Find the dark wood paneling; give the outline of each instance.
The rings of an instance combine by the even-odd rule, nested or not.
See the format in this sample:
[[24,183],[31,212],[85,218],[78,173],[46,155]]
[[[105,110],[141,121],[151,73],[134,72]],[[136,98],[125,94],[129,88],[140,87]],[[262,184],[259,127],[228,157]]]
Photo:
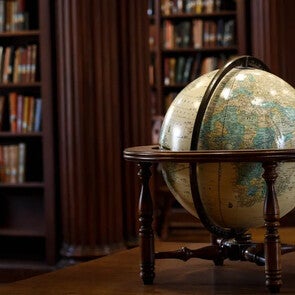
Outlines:
[[50,14],[47,12],[51,10],[50,1],[39,1],[39,13],[40,31],[42,32],[40,35],[40,51],[42,54],[40,64],[41,62],[41,66],[42,92],[41,94],[42,98],[43,110],[42,127],[44,135],[43,142],[43,156],[44,190],[44,204],[46,225],[45,223],[46,239],[45,245],[46,251],[46,260],[48,264],[52,265],[56,263],[58,255],[57,248],[58,241],[57,236],[57,224],[56,201],[55,172],[55,151],[56,145],[54,142],[54,126],[53,119],[54,111],[53,107],[54,103],[53,101],[54,85],[52,79],[52,75],[53,69],[51,51],[52,53],[51,33],[51,23]]
[[123,246],[123,242],[136,236],[136,224],[138,187],[134,167],[125,164],[122,155],[124,147],[148,143],[150,137],[148,87],[148,58],[146,14],[145,1],[111,0],[95,1],[87,0],[83,1],[57,0],[56,5],[58,87],[58,105],[59,141],[62,218],[63,228],[63,243],[62,256],[84,258],[110,253],[114,249]]
[[270,1],[256,0],[251,2],[251,25],[252,47],[252,55],[263,60],[270,68],[272,72],[288,82],[294,86],[295,84],[295,58],[294,54],[295,48],[295,41],[292,35],[295,28],[295,21],[294,17],[295,3],[293,0],[274,0]]

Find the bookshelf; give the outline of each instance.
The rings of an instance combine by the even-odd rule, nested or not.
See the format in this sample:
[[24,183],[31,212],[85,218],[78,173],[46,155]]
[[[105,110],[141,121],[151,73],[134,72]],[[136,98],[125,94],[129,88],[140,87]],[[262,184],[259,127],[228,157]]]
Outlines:
[[149,0],[149,4],[148,13],[150,21],[150,35],[149,39],[150,51],[150,64],[149,68],[152,103],[152,114],[157,117],[163,115],[169,106],[175,95],[191,81],[195,79],[202,74],[220,67],[227,60],[232,56],[239,54],[245,54],[247,51],[247,35],[245,23],[246,13],[246,1],[242,0],[230,1],[215,0],[191,1]]
[[53,124],[52,118],[51,43],[50,20],[49,11],[50,1],[38,0],[0,0],[0,152],[0,270],[4,265],[17,261],[16,268],[21,268],[22,263],[27,265],[31,262],[38,263],[42,265],[54,265],[57,259],[56,248],[55,197],[54,163]]
[[[203,74],[221,67],[231,56],[248,54],[249,39],[246,25],[249,3],[245,0],[195,0],[180,1],[164,0],[148,0],[149,34],[150,59],[149,68],[149,78],[152,109],[152,144],[158,144],[158,137],[163,118],[168,108],[175,97],[188,83]],[[158,218],[163,221],[163,236],[167,236],[168,225],[164,221],[173,220],[180,210],[179,206],[171,205],[171,196],[161,176],[155,181],[155,194],[165,200],[158,201],[162,207],[167,206],[163,217]],[[184,214],[180,212],[183,219]],[[191,223],[192,219],[188,217]]]

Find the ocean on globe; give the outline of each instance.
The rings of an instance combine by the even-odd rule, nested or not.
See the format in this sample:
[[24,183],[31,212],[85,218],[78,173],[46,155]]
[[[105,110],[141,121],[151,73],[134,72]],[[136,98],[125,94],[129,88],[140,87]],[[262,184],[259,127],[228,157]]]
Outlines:
[[[212,95],[204,115],[199,136],[197,149],[202,150],[276,149],[290,149],[295,147],[295,91],[293,87],[278,77],[268,72],[253,68],[234,68],[227,73],[217,87]],[[266,193],[266,185],[262,175],[264,171],[260,163],[211,163],[197,164],[197,181],[200,197],[207,216],[219,227],[235,229],[264,226],[263,211],[263,206]],[[160,148],[175,151],[181,151],[190,150],[194,125],[200,104],[206,90],[217,71],[213,71],[200,77],[189,84],[179,93],[167,111],[161,129],[159,142]],[[190,186],[189,163],[163,163],[162,170],[164,178],[170,190],[181,205],[193,215],[197,217]],[[278,165],[277,170],[278,176],[275,185],[281,217],[293,209],[295,196],[295,163],[287,162]]]

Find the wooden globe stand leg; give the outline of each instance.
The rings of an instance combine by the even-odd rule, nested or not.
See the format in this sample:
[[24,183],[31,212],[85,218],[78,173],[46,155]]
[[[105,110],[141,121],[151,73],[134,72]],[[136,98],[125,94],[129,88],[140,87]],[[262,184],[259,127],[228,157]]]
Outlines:
[[139,164],[140,170],[138,174],[140,178],[142,183],[139,202],[139,220],[140,224],[139,233],[141,256],[140,275],[142,279],[144,284],[152,284],[155,276],[154,269],[154,235],[152,227],[153,215],[153,205],[149,187],[149,182],[151,175],[150,169],[151,163],[146,163],[144,162]]
[[198,258],[211,260],[217,265],[222,265],[225,259],[255,262],[258,265],[265,265],[265,271],[266,285],[270,292],[274,293],[278,293],[282,284],[281,273],[281,255],[295,251],[295,245],[281,245],[280,239],[278,231],[280,214],[279,213],[279,207],[274,186],[277,176],[276,170],[277,162],[271,162],[263,163],[264,172],[263,177],[266,183],[267,189],[264,206],[264,217],[266,230],[264,243],[252,243],[250,234],[242,235],[233,239],[218,239],[215,237],[211,239],[212,244],[203,248],[192,250],[185,247],[175,251],[161,252],[155,253],[154,246],[154,234],[152,226],[153,218],[153,204],[150,192],[149,183],[151,175],[150,168],[152,164],[148,162],[140,162],[139,166],[140,170],[138,174],[141,180],[141,189],[139,203],[139,220],[140,224],[139,233],[140,248],[141,254],[140,275],[144,284],[152,284],[155,276],[155,259],[179,259],[186,261],[191,258]]
[[281,275],[281,246],[280,239],[278,231],[280,214],[279,207],[274,186],[277,175],[276,170],[277,162],[267,162],[263,164],[264,172],[263,177],[265,180],[267,187],[267,194],[265,198],[264,209],[264,216],[266,231],[264,243],[265,263],[265,267],[266,285],[271,293],[278,293],[282,284]]

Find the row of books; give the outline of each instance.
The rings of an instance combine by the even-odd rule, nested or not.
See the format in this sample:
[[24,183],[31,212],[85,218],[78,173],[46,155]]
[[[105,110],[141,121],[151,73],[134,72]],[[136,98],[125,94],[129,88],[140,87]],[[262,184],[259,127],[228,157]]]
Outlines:
[[15,31],[24,30],[28,29],[28,25],[29,21],[28,18],[28,14],[25,10],[25,0],[0,0],[0,32],[9,31]]
[[197,78],[198,76],[219,68],[223,66],[223,65],[227,59],[227,57],[223,55],[217,56],[210,56],[202,58],[201,55],[197,55],[196,57],[192,56],[187,57],[183,56],[175,57],[168,57],[164,59],[164,85],[168,86],[187,83]]
[[235,10],[235,1],[231,0],[161,0],[161,13],[164,15],[170,15],[186,13],[197,13],[195,14],[204,13],[211,13],[223,10]]
[[28,83],[36,81],[36,75],[37,53],[37,46],[35,43],[30,45],[17,47],[12,46],[4,47],[0,46],[0,83]]
[[23,183],[25,180],[25,171],[26,149],[26,143],[18,143],[20,144],[4,145],[0,145],[0,183]]
[[196,49],[204,47],[219,47],[217,46],[226,47],[233,46],[235,43],[235,22],[232,18],[228,20],[220,19],[216,21],[212,20],[195,19],[191,21],[174,22],[171,20],[165,20],[163,23],[163,46],[165,49],[188,48],[194,48]]
[[[4,130],[18,133],[37,132],[41,131],[42,102],[42,98],[36,98],[32,96],[26,96],[19,94],[15,92],[10,92],[8,97],[0,96],[0,130]],[[4,122],[6,117],[9,122]],[[6,102],[8,99],[8,104],[6,107]],[[5,115],[5,111],[9,113]]]

